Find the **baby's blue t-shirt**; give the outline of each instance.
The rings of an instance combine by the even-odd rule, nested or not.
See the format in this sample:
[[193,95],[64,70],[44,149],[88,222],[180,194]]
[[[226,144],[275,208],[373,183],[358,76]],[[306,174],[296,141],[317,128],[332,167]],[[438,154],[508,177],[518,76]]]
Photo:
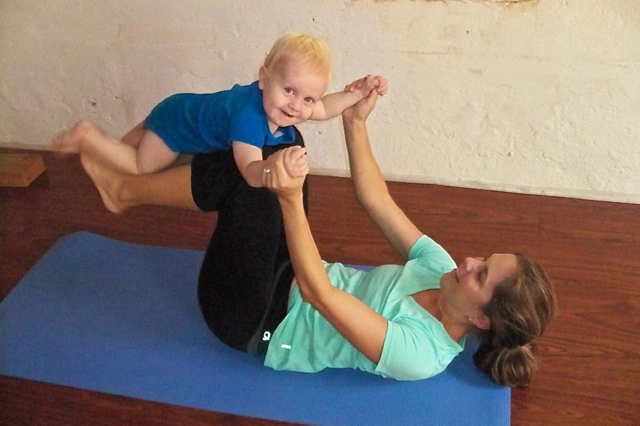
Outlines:
[[235,85],[229,90],[203,94],[184,93],[172,95],[158,104],[145,120],[144,128],[152,131],[158,135],[172,151],[188,154],[205,153],[231,149],[233,141],[243,142],[261,148],[265,146],[292,143],[295,139],[295,132],[292,126],[278,129],[276,138],[270,131],[266,114],[263,105],[263,93],[257,81],[245,86]]
[[455,263],[444,249],[427,236],[421,236],[410,250],[407,262],[403,265],[384,265],[367,272],[337,263],[324,265],[333,285],[354,295],[389,321],[381,358],[377,364],[372,362],[356,349],[325,319],[309,304],[303,301],[298,288],[294,288],[287,315],[274,332],[270,342],[264,364],[272,369],[305,372],[315,372],[328,368],[352,368],[399,380],[418,380],[431,377],[443,371],[455,356],[463,350],[464,339],[459,343],[452,339],[438,320],[425,310],[413,299],[412,295],[423,290],[438,289],[441,276],[455,268]]

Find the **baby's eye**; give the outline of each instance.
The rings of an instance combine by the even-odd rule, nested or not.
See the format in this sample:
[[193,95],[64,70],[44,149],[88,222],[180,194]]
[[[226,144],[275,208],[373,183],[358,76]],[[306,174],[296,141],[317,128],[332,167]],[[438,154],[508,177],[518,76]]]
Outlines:
[[285,93],[287,94],[291,94],[293,93],[293,89],[289,87],[285,87],[284,90]]
[[308,104],[312,104],[316,101],[313,98],[309,97],[305,98],[304,97],[304,102]]

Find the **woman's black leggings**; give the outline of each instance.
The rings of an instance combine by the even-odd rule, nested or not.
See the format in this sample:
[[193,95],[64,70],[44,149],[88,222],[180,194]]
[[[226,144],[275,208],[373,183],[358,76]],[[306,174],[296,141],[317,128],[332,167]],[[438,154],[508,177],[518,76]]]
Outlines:
[[[276,195],[266,188],[253,188],[248,185],[237,168],[231,151],[195,155],[192,162],[191,191],[196,204],[202,211],[218,211],[218,222],[206,252],[200,272],[198,286],[198,302],[207,325],[221,341],[240,351],[265,354],[271,334],[286,315],[290,285],[294,275],[290,264],[280,207]],[[263,149],[263,158],[290,145],[279,145]],[[301,134],[296,130],[296,145],[304,146]],[[306,181],[303,190],[306,211],[307,187]]]

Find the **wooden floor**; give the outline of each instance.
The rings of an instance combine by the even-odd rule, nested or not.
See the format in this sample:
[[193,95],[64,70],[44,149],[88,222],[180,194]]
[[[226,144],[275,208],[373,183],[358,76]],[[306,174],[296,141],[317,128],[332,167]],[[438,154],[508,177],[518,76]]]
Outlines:
[[[399,204],[423,231],[441,243],[458,262],[465,257],[500,252],[525,251],[539,260],[554,280],[560,303],[560,314],[540,342],[542,370],[529,389],[512,392],[512,425],[640,425],[640,205],[621,204],[524,195],[426,185],[393,183],[389,187]],[[138,243],[187,248],[204,249],[215,224],[216,214],[195,213],[155,207],[135,208],[120,216],[106,212],[89,179],[83,174],[76,156],[63,161],[46,154],[47,171],[28,188],[0,188],[0,299],[4,298],[22,277],[59,237],[80,230]],[[273,425],[281,423],[178,407],[0,376],[0,425]],[[349,179],[310,176],[310,222],[322,255],[326,260],[360,264],[379,264],[399,261],[356,205]]]

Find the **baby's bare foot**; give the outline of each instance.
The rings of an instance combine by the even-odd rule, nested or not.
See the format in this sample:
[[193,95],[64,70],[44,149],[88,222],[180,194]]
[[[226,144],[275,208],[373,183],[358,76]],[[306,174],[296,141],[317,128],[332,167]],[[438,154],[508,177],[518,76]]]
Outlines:
[[59,156],[63,157],[69,154],[78,153],[80,152],[82,142],[93,128],[92,124],[86,121],[78,121],[73,127],[59,133],[53,140],[53,148]]
[[120,195],[123,181],[123,175],[119,171],[104,163],[90,151],[83,151],[80,158],[82,166],[94,183],[99,193],[106,208],[113,213],[120,213],[127,209],[130,205],[121,199]]

